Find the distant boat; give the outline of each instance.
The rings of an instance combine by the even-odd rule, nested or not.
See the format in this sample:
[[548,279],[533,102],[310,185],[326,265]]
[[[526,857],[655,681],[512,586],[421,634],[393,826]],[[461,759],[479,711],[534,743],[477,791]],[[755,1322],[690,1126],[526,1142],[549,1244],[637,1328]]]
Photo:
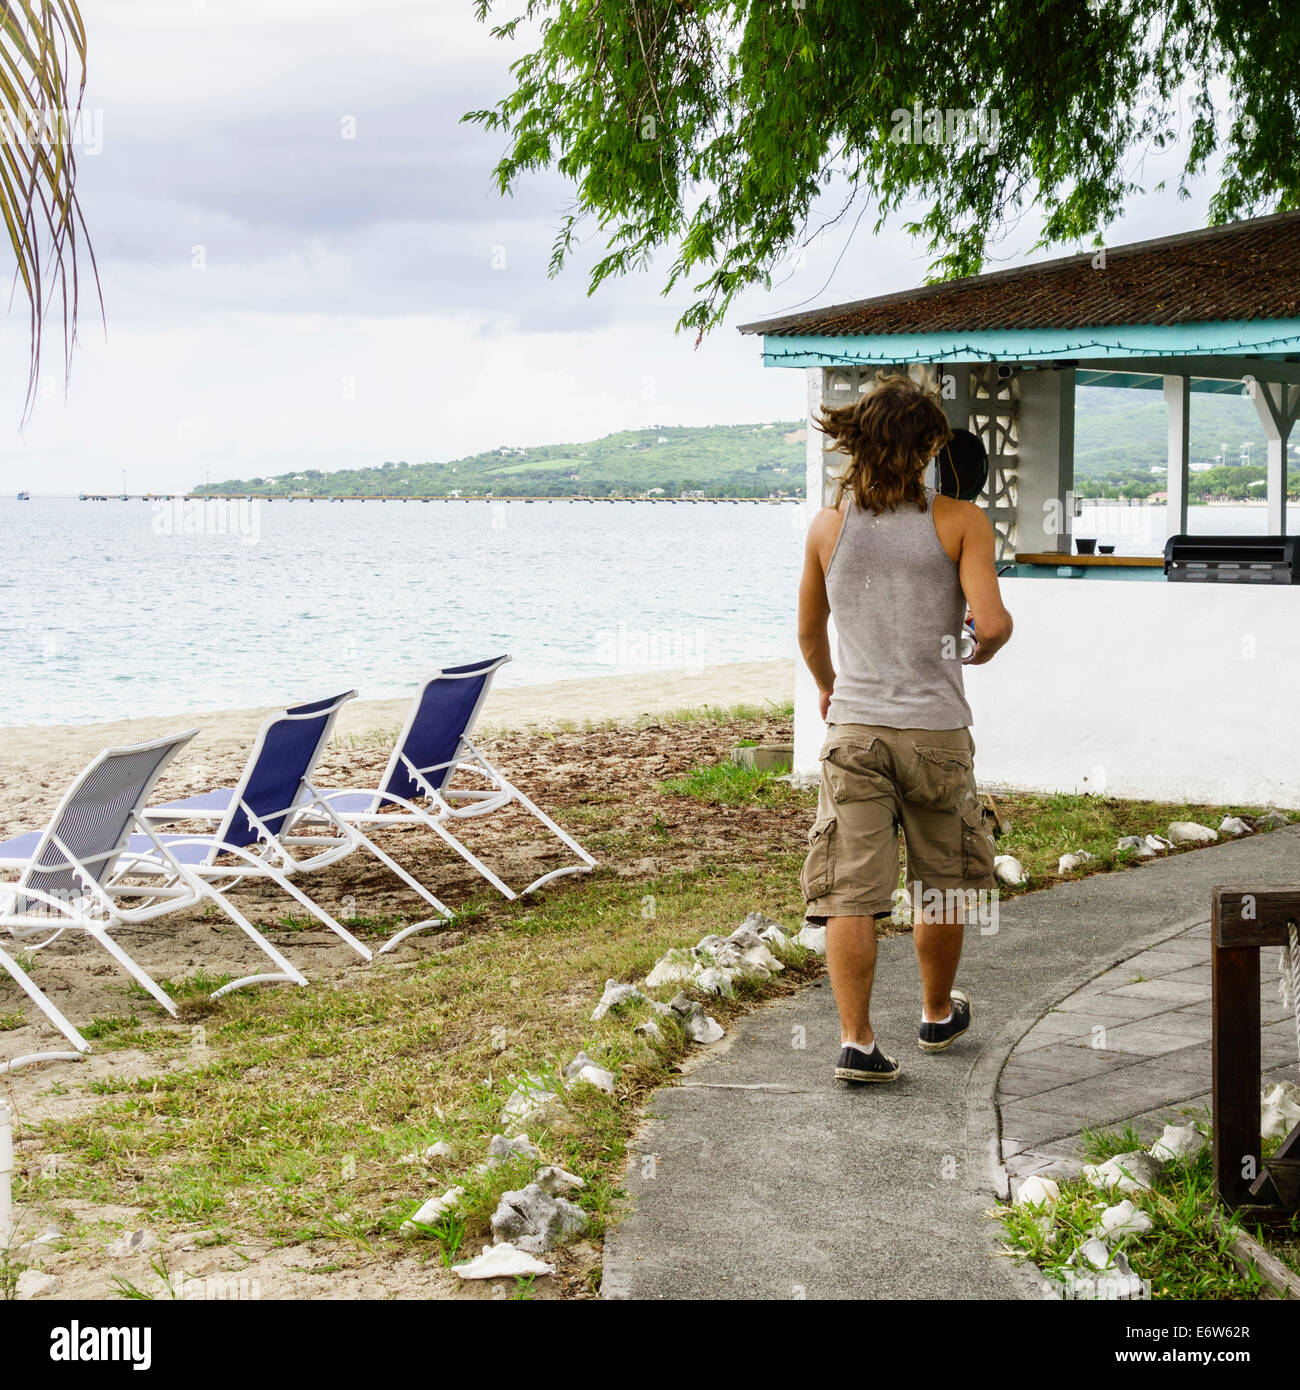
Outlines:
[[17,494],[17,500],[21,501],[30,500],[30,493],[26,491],[19,491]]

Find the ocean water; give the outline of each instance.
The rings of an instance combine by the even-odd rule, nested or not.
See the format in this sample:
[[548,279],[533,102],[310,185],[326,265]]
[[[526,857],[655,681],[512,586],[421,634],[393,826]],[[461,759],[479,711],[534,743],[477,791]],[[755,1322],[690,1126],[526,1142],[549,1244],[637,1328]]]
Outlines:
[[[0,499],[0,632],[7,676],[0,684],[0,726],[101,721],[276,704],[355,687],[363,698],[403,695],[432,668],[507,652],[515,658],[497,677],[503,686],[791,657],[804,509],[793,505],[676,505],[491,502],[376,503],[159,503]],[[1085,507],[1074,533],[1115,543],[1119,554],[1160,554],[1166,533],[1164,507]],[[1239,534],[1264,530],[1263,508],[1207,507],[1189,511],[1193,532]],[[1290,509],[1288,529],[1300,529],[1300,508]]]
[[161,503],[0,499],[0,632],[7,676],[0,686],[0,726],[87,722],[275,704],[354,687],[364,699],[407,694],[419,677],[441,666],[508,653],[515,659],[496,678],[504,686],[786,657],[794,651],[794,612],[803,518],[797,505],[663,505],[501,502],[361,503]]

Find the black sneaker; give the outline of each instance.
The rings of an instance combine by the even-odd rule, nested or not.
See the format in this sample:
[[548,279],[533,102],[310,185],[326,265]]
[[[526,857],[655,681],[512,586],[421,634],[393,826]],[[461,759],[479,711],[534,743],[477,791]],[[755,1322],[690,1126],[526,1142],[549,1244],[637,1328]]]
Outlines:
[[931,1053],[945,1050],[959,1037],[968,1030],[971,1020],[971,1009],[969,1000],[962,991],[953,989],[951,993],[951,1018],[945,1023],[923,1021],[920,1026],[918,1044],[921,1049]]
[[898,1062],[884,1054],[877,1042],[870,1054],[853,1045],[845,1045],[840,1052],[834,1074],[836,1079],[857,1083],[890,1082],[896,1080],[899,1075]]

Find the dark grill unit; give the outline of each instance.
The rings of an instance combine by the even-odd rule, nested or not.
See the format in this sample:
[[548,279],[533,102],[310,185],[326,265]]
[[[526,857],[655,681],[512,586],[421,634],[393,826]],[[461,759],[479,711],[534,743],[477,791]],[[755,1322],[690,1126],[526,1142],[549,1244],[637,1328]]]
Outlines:
[[1168,581],[1189,582],[1272,584],[1292,585],[1300,583],[1300,536],[1226,536],[1176,535],[1167,540],[1164,553],[1164,569]]

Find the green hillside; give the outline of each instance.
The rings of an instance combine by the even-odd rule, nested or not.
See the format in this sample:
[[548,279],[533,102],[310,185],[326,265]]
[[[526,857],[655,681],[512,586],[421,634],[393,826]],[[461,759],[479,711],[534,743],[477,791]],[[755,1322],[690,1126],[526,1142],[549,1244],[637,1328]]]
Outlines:
[[[1166,463],[1167,415],[1161,390],[1110,388],[1080,388],[1076,399],[1075,475],[1097,479],[1109,473],[1149,469],[1153,465]],[[1230,465],[1239,462],[1243,440],[1251,440],[1250,463],[1262,464],[1265,453],[1265,436],[1253,403],[1247,397],[1193,393],[1190,411],[1190,462],[1212,462],[1226,443]]]
[[[780,421],[763,424],[658,427],[620,432],[589,442],[502,448],[446,462],[388,461],[380,466],[330,472],[309,469],[300,473],[219,481],[194,491],[339,496],[486,494],[501,496],[640,496],[659,488],[669,497],[695,491],[714,496],[764,497],[802,492],[805,454],[801,421]],[[1166,461],[1167,416],[1161,391],[1084,387],[1077,397],[1075,460],[1077,492],[1142,496],[1164,489],[1164,476],[1150,470]],[[1265,437],[1252,402],[1244,397],[1195,393],[1191,405],[1191,461],[1211,463],[1227,444],[1227,468],[1192,477],[1192,496],[1247,496],[1246,484],[1263,476]],[[1250,469],[1239,468],[1243,441],[1251,441]]]
[[700,427],[668,426],[616,433],[594,441],[517,448],[505,447],[446,462],[389,461],[381,466],[325,473],[313,470],[261,479],[225,480],[194,491],[327,495],[402,495],[493,494],[497,496],[642,495],[654,487],[671,496],[699,490],[709,495],[758,496],[802,492],[804,477],[803,422],[780,422]]

